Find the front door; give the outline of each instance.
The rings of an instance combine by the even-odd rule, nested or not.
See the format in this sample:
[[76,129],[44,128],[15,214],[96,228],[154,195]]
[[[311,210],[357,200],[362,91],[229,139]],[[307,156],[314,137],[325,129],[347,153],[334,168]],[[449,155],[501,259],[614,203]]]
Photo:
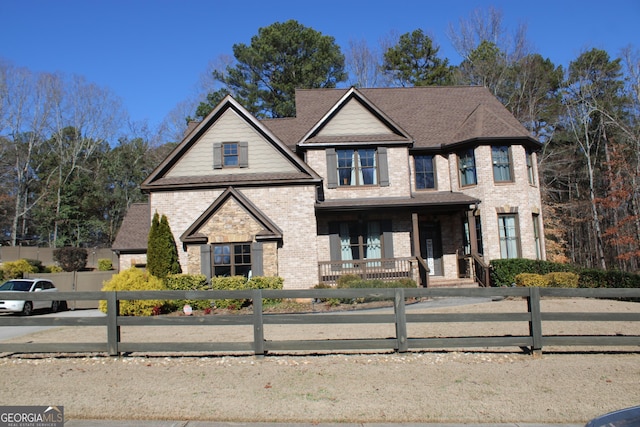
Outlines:
[[429,276],[443,276],[442,249],[441,232],[439,223],[423,223],[420,227],[421,255],[426,261],[430,270]]

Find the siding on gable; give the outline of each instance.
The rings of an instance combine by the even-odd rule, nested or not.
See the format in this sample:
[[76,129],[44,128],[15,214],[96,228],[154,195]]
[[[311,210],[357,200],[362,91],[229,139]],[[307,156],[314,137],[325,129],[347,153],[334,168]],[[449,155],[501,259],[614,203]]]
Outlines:
[[317,135],[322,136],[366,135],[393,134],[390,129],[357,101],[351,100],[324,126]]
[[[294,172],[298,169],[281,153],[250,126],[234,111],[229,109],[207,131],[165,176],[169,177],[244,174],[253,173]],[[231,168],[213,169],[213,143],[234,142],[241,141],[248,141],[248,168]]]

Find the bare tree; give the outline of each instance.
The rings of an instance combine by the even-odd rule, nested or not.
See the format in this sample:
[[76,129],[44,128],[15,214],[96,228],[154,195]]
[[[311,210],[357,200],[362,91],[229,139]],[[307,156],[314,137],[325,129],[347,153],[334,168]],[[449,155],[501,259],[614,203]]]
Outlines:
[[473,10],[467,19],[460,18],[458,30],[450,22],[447,34],[455,49],[463,59],[469,59],[470,54],[484,41],[491,43],[507,54],[506,59],[509,63],[515,62],[526,56],[530,49],[526,36],[527,28],[526,24],[519,24],[513,33],[509,34],[503,24],[503,15],[502,11],[491,6],[486,11],[480,8]]
[[56,95],[54,99],[50,132],[49,147],[56,159],[55,180],[52,180],[52,189],[55,193],[55,212],[56,218],[52,235],[52,244],[56,243],[58,235],[58,223],[62,220],[61,214],[63,191],[65,186],[73,174],[79,169],[85,168],[85,162],[92,157],[98,148],[115,136],[124,117],[120,99],[106,89],[86,81],[85,77],[77,76],[71,76],[68,80],[62,76],[57,76],[50,80],[52,90]]
[[16,246],[19,236],[26,233],[26,216],[43,195],[34,189],[50,178],[40,175],[43,161],[41,153],[53,105],[54,94],[50,85],[51,75],[43,74],[35,74],[25,68],[19,68],[2,61],[0,65],[0,135],[5,143],[2,154],[6,164],[12,164],[13,171],[11,179],[4,182],[14,198],[10,231],[10,245]]
[[349,82],[351,86],[366,88],[369,87],[379,87],[378,83],[382,76],[380,63],[381,57],[380,53],[370,48],[365,40],[350,40],[348,49],[345,54],[345,62],[347,71],[349,74]]

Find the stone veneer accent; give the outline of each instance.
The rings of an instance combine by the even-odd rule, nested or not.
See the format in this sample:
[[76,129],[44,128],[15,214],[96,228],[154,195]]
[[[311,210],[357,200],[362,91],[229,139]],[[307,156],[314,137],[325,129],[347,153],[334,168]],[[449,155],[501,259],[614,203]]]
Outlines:
[[[283,278],[285,288],[309,288],[317,283],[318,265],[316,244],[315,201],[316,188],[312,185],[300,185],[263,188],[236,188],[282,231],[283,238],[281,242],[266,241],[263,245],[263,262],[266,275],[277,275]],[[166,215],[178,246],[180,261],[183,271],[192,274],[200,274],[200,252],[199,245],[184,247],[179,238],[220,195],[225,189],[211,190],[170,192],[155,192],[150,195],[151,214],[157,212]],[[234,202],[225,204],[222,209],[215,213],[203,228],[211,243],[218,241],[226,241],[231,242],[251,236],[249,240],[238,241],[255,241],[253,237],[258,230],[257,224],[253,218]],[[216,227],[221,227],[226,231],[218,235]]]

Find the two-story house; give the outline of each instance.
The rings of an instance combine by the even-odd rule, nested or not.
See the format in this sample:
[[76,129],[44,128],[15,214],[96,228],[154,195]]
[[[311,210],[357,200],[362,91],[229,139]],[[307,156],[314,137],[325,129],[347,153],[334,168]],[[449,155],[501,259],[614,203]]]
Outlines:
[[486,88],[478,87],[417,87],[407,88],[297,90],[295,118],[257,120],[231,97],[227,97],[201,122],[192,125],[182,141],[140,186],[149,194],[149,205],[136,205],[129,213],[113,247],[120,253],[120,268],[144,263],[145,231],[132,224],[148,223],[154,212],[167,216],[177,243],[183,272],[216,275],[277,275],[284,278],[285,288],[308,288],[320,282],[333,283],[339,275],[353,273],[368,277],[386,278],[409,277],[424,286],[457,282],[493,259],[520,257],[539,259],[545,258],[536,155],[540,145]]

